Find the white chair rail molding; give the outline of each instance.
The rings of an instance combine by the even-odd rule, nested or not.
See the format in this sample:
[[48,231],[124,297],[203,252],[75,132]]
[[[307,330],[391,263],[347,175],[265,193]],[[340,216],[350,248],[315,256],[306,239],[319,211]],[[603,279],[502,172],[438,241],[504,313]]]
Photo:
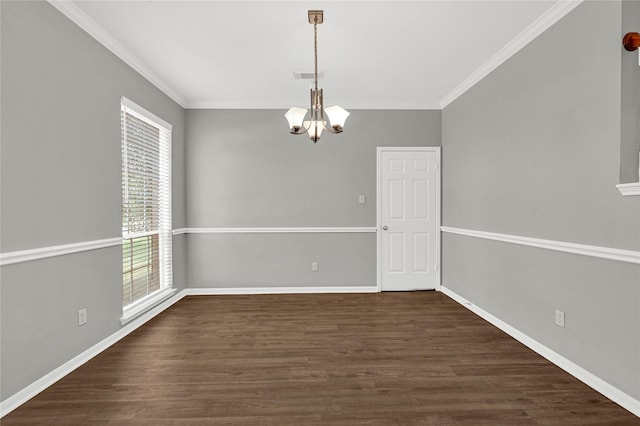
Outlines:
[[509,243],[534,247],[551,250],[594,257],[636,264],[640,264],[640,251],[627,250],[605,247],[550,240],[490,232],[442,226],[441,232],[455,234]]

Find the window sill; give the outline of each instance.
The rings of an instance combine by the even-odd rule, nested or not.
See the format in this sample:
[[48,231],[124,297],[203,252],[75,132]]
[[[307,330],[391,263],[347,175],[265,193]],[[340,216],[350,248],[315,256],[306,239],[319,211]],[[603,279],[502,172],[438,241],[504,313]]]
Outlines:
[[165,288],[167,289],[160,290],[145,297],[123,308],[123,316],[120,318],[121,326],[131,321],[163,301],[174,295],[177,289],[172,288]]
[[623,196],[640,196],[640,182],[636,182],[632,183],[628,183],[616,185],[616,187],[620,192]]

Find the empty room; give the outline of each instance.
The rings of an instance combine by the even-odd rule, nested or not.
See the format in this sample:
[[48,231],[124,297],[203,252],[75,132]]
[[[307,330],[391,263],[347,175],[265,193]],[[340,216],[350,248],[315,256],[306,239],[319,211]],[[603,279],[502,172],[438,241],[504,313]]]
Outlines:
[[16,425],[640,425],[640,0],[249,1],[162,1],[0,1],[0,424]]

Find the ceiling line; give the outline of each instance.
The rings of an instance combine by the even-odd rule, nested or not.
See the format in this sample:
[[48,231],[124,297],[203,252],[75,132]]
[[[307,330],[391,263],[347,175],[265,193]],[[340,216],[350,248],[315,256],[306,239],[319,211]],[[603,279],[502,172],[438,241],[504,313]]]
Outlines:
[[169,84],[160,77],[147,65],[118,41],[108,32],[71,1],[69,0],[47,0],[50,4],[114,54],[160,90],[168,96],[183,108],[185,108],[186,103],[183,97]]
[[[255,102],[244,102],[240,103],[224,102],[195,101],[186,103],[185,109],[279,109],[286,110],[296,103],[295,101],[279,104]],[[440,104],[417,103],[415,104],[394,104],[396,105],[387,104],[352,102],[340,102],[347,108],[357,110],[441,110]]]
[[474,71],[457,86],[440,100],[440,108],[443,109],[460,96],[519,51],[541,34],[565,16],[585,0],[558,0],[557,2],[513,39],[499,51]]
[[[176,91],[173,87],[160,77],[148,66],[70,0],[46,0],[53,6],[151,83],[185,109],[285,109],[289,107],[268,106],[261,103],[236,103],[209,101],[188,101]],[[389,105],[385,106],[372,104],[351,105],[352,109],[442,110],[516,53],[583,2],[585,0],[559,0],[493,56],[474,71],[457,86],[443,97],[437,104]]]

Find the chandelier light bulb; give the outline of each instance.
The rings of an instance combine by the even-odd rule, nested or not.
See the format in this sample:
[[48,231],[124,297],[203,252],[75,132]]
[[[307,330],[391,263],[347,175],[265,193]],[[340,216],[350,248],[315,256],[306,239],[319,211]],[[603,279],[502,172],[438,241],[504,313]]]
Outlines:
[[296,133],[301,130],[303,123],[304,118],[307,112],[307,110],[303,108],[295,107],[291,107],[285,115],[288,122],[291,133]]
[[307,130],[308,134],[310,138],[314,143],[318,141],[322,132],[326,125],[326,121],[321,121],[314,120],[310,121],[305,121],[304,126]]
[[346,120],[350,114],[349,112],[337,105],[335,105],[325,109],[325,112],[331,124],[333,129],[337,132],[342,132]]

